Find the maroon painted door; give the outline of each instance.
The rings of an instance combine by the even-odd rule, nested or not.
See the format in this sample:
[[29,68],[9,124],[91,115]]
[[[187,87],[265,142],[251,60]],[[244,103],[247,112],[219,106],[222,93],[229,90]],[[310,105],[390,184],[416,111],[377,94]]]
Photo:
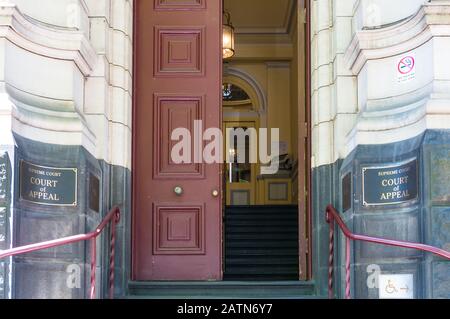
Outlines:
[[219,164],[182,163],[177,165],[171,157],[172,148],[178,141],[171,141],[172,131],[177,128],[188,128],[194,141],[194,121],[203,120],[203,130],[214,127],[221,128],[221,21],[221,0],[137,0],[135,4],[134,114],[133,133],[133,279],[138,280],[218,280],[222,279],[221,258],[221,218],[221,173]]

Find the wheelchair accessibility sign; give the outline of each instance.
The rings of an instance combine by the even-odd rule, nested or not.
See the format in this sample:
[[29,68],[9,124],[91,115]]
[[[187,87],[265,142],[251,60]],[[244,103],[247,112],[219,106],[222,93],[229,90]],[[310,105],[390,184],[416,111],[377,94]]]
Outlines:
[[414,278],[413,274],[401,274],[396,275],[392,274],[379,274],[379,299],[414,299]]
[[414,54],[410,54],[402,57],[398,60],[396,65],[397,71],[397,77],[398,83],[404,83],[412,80],[415,79],[416,73],[416,59]]

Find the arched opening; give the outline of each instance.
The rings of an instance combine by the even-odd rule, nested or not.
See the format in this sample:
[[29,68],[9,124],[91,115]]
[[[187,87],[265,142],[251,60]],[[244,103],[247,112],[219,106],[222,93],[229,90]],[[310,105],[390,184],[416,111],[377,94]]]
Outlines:
[[[258,160],[254,161],[250,160],[251,149],[255,147],[256,139],[252,139],[251,132],[258,132],[260,126],[263,113],[261,109],[261,90],[255,81],[249,76],[242,76],[242,73],[235,70],[223,77],[222,107],[223,117],[223,132],[225,132],[224,152],[225,156],[224,182],[225,186],[225,203],[227,206],[246,205],[255,205],[259,203],[257,188],[257,177],[260,164]],[[245,136],[241,145],[238,141],[239,133],[243,133]],[[240,155],[245,158],[243,162],[239,161]],[[258,97],[258,90],[260,93]]]

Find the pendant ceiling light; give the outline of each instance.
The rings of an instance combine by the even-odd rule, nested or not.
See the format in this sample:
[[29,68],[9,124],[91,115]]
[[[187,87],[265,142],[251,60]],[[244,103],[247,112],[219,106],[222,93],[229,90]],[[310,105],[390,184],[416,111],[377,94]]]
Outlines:
[[232,26],[230,13],[224,10],[223,13],[224,18],[223,31],[223,59],[227,59],[232,57],[236,54],[235,53],[234,47],[235,43],[234,27]]

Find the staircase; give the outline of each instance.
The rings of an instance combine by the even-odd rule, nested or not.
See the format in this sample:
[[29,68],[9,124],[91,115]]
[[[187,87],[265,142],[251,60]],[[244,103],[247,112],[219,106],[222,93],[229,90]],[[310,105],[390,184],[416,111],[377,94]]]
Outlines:
[[229,281],[281,281],[298,280],[299,275],[298,260],[298,206],[228,206],[225,212],[225,259],[224,280]]
[[268,299],[312,299],[322,298],[316,294],[314,281],[299,281],[298,256],[298,206],[231,206],[226,208],[225,214],[224,281],[171,281],[129,282],[127,298],[138,299],[251,299],[255,298]]

